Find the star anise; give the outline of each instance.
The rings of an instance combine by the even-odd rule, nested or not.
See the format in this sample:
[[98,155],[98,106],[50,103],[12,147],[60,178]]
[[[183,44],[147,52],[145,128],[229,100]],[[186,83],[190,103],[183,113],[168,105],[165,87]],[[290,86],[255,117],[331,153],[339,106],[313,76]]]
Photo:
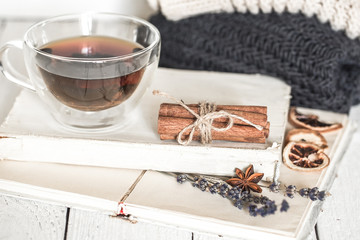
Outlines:
[[253,166],[254,165],[251,165],[246,169],[245,174],[240,169],[236,168],[235,172],[238,177],[239,178],[232,178],[227,180],[226,182],[232,186],[236,186],[240,187],[242,191],[246,191],[250,192],[250,190],[260,193],[262,192],[262,189],[257,184],[263,177],[264,173],[254,173]]

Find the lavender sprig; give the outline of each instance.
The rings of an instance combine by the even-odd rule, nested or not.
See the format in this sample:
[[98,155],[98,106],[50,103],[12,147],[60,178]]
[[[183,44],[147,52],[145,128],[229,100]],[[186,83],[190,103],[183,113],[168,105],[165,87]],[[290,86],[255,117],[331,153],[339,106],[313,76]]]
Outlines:
[[245,210],[248,209],[250,216],[260,216],[264,217],[275,213],[278,208],[275,202],[271,200],[265,196],[256,196],[247,191],[243,191],[240,187],[236,186],[232,186],[228,184],[224,179],[206,176],[201,176],[181,173],[176,176],[177,182],[182,184],[187,181],[191,183],[193,187],[197,188],[205,192],[209,192],[213,194],[217,194],[232,201],[235,207],[241,210]]
[[[181,184],[187,181],[191,182],[193,187],[197,188],[204,192],[209,192],[212,194],[217,194],[228,199],[233,203],[235,207],[241,210],[248,210],[250,216],[260,216],[264,217],[270,215],[275,214],[278,209],[282,212],[287,212],[290,207],[288,202],[284,199],[278,208],[275,202],[271,200],[267,197],[262,195],[258,196],[246,191],[242,191],[240,187],[236,186],[232,186],[227,183],[224,178],[180,173],[176,175],[177,182]],[[263,187],[268,187],[271,192],[278,193],[283,191],[285,196],[293,199],[298,193],[301,197],[308,198],[313,201],[324,201],[326,197],[330,195],[327,191],[319,191],[318,187],[310,188],[303,188],[299,189],[294,185],[283,186],[286,188],[281,189],[280,184],[275,182],[267,186],[260,186]]]
[[[308,188],[302,188],[298,190],[297,189],[295,185],[287,185],[289,186],[285,186],[285,195],[290,198],[294,198],[296,194],[299,194],[301,197],[308,198],[312,201],[323,201],[327,198],[326,197],[330,196],[330,193],[326,191],[319,191],[318,187]],[[269,187],[270,192],[278,192],[280,191],[279,184],[272,183]],[[277,187],[274,186],[277,185]]]

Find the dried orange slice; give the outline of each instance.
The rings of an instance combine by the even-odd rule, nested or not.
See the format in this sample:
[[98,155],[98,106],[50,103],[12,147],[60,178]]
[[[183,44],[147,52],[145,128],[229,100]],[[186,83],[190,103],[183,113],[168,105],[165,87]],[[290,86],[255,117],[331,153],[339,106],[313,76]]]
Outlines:
[[324,153],[322,148],[314,144],[305,142],[289,142],[284,149],[283,154],[283,161],[285,165],[291,169],[295,170],[308,172],[317,171],[321,170],[325,168],[329,165],[330,161],[329,157]]
[[323,135],[320,132],[308,129],[292,129],[287,133],[285,143],[292,142],[306,142],[315,144],[322,148],[327,148],[327,141]]
[[299,113],[296,109],[296,108],[292,107],[290,110],[289,115],[289,121],[292,125],[296,127],[309,129],[320,132],[328,132],[336,130],[342,128],[342,124],[338,123],[327,123],[319,120],[319,117],[316,115]]

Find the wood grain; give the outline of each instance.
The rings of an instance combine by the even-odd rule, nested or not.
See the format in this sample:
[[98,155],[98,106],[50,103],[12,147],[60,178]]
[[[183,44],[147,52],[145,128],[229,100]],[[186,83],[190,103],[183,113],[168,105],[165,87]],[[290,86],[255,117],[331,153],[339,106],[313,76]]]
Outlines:
[[[359,172],[360,166],[360,153],[359,149],[360,143],[360,128],[354,134],[353,138],[341,164],[332,188],[330,190],[332,196],[327,199],[323,206],[323,210],[319,216],[317,226],[319,238],[328,240],[349,239],[359,239],[360,233],[360,229],[358,225],[360,221],[360,191],[358,190],[360,185],[360,176]],[[360,104],[351,110],[350,118],[351,118],[357,122],[360,127]]]
[[[220,140],[237,141],[244,142],[265,143],[267,137],[269,133],[269,128],[264,128],[263,130],[259,130],[251,126],[242,125],[238,125],[234,124],[231,128],[226,131],[218,131],[212,130],[211,132],[213,140]],[[176,118],[159,116],[158,121],[158,132],[160,135],[160,139],[164,140],[175,139],[179,133],[185,128],[193,123],[193,119],[185,118]],[[228,125],[225,123],[215,122],[211,125],[218,128],[224,128]],[[197,128],[194,133],[194,137],[196,138],[200,136],[200,132]],[[189,129],[183,133],[186,136],[190,134],[191,129]]]
[[[268,108],[264,107],[257,107],[261,113],[257,112],[253,112],[242,110],[237,109],[246,109],[250,108],[250,110],[258,110],[253,108],[255,107],[249,106],[231,106],[232,109],[226,109],[231,107],[228,105],[218,105],[216,109],[218,111],[222,110],[234,115],[245,118],[246,119],[254,124],[259,125],[263,127],[267,124],[267,115],[262,112]],[[195,116],[183,107],[177,104],[161,103],[159,111],[159,116],[167,117],[180,118],[186,118],[195,119]],[[187,106],[196,113],[199,114],[199,107],[195,105],[191,104]],[[228,122],[229,118],[223,117],[214,119],[214,122]],[[249,125],[245,122],[236,118],[233,118],[234,124]]]
[[[192,240],[245,240],[250,238],[244,238],[239,236],[239,238],[232,238],[224,236],[218,235],[213,235],[201,233],[194,233],[194,236]],[[314,231],[305,239],[303,240],[319,240],[321,239],[317,239],[315,231]]]
[[72,209],[70,213],[69,220],[67,239],[105,239],[110,240],[112,239],[117,240],[121,239],[132,240],[166,240],[170,239],[179,240],[191,240],[193,232],[177,228],[174,226],[167,226],[157,225],[150,223],[138,222],[134,224],[122,219],[106,215],[100,212],[82,210],[78,209]]
[[0,195],[0,239],[26,239],[49,240],[53,240],[64,239],[67,207],[53,205],[35,201],[23,199],[16,197]]

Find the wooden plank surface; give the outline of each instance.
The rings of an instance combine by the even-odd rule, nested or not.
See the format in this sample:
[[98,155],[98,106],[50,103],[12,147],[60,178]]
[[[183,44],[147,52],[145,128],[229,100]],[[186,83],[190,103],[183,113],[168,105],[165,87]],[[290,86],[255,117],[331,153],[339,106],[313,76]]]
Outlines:
[[[239,238],[231,238],[223,236],[219,236],[206,234],[202,233],[193,233],[193,237],[192,240],[245,240],[247,236],[239,236]],[[311,231],[313,232],[305,239],[303,240],[319,240],[316,235],[316,233],[315,231]]]
[[[323,211],[319,216],[317,227],[319,239],[329,240],[348,239],[359,239],[360,233],[359,222],[360,224],[360,191],[358,190],[360,185],[360,152],[359,148],[360,144],[360,130],[359,127],[354,134],[353,138],[341,164],[335,180],[333,186],[330,191],[332,196],[327,199],[323,207]],[[352,108],[350,118],[354,120],[360,125],[360,105]]]
[[156,225],[151,223],[146,223],[142,222],[132,223],[123,219],[106,215],[100,212],[82,210],[73,208],[70,212],[68,224],[68,228],[66,238],[67,240],[78,239],[105,239],[109,240],[113,239],[116,240],[120,239],[133,240],[147,240],[151,239],[158,240],[166,240],[170,239],[181,240],[192,240],[192,232],[174,227],[169,225],[169,226]]
[[66,224],[66,217],[67,209],[66,207],[43,203],[36,201],[27,200],[15,197],[3,195],[0,195],[0,239],[19,240],[25,239],[48,240],[55,240],[64,239],[65,228]]
[[[35,201],[0,194],[0,239],[13,240],[33,239],[40,240],[60,240],[64,239],[66,224],[67,207],[61,206]],[[19,39],[22,39],[23,34],[30,25],[34,23],[35,19],[16,21],[9,21],[5,19],[0,19],[0,44],[1,46],[8,41]],[[7,87],[0,90],[0,94],[6,95],[9,89],[16,91],[17,86],[14,84],[9,82],[1,75],[0,80],[5,82],[1,85]],[[22,53],[18,51],[13,55],[17,58],[16,61],[20,67],[20,71],[25,72],[25,68],[22,59]],[[10,102],[14,99],[7,98]],[[6,111],[6,109],[0,109],[0,111]]]

